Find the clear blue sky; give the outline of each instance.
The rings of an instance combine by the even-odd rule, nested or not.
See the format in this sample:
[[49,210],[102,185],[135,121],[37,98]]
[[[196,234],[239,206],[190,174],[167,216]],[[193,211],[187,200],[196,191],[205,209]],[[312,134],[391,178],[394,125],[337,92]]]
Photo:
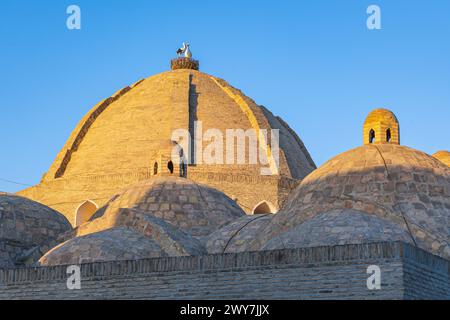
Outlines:
[[[401,123],[402,144],[431,153],[441,149],[449,149],[450,85],[450,1],[379,0],[237,1],[60,0],[33,1],[2,0],[0,7],[0,151],[0,177],[34,185],[47,169],[77,123],[92,106],[115,91],[140,79],[166,70],[175,51],[183,41],[190,41],[195,58],[200,59],[202,71],[221,77],[287,121],[304,141],[318,165],[339,153],[362,144],[362,124],[367,113],[373,108],[384,107],[395,111]],[[82,31],[69,31],[66,27],[66,7],[71,4],[80,5],[82,12]],[[380,5],[382,12],[382,31],[369,31],[366,27],[366,9],[371,4]],[[24,187],[0,181],[0,190],[14,192]]]

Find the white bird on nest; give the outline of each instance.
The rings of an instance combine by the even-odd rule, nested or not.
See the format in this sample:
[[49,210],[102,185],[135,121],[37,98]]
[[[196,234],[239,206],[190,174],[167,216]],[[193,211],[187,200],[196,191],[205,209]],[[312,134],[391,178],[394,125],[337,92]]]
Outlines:
[[186,58],[190,58],[188,59],[192,58],[192,54],[190,50],[190,45],[188,42],[186,45],[186,48],[184,53]]
[[186,49],[186,43],[183,42],[183,46],[177,50],[177,55],[180,56],[185,53]]

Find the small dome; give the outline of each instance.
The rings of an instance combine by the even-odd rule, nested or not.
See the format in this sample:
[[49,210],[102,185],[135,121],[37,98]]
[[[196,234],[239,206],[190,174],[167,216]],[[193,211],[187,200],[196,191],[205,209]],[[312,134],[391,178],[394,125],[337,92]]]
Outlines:
[[433,157],[437,159],[443,163],[450,167],[450,152],[448,151],[439,151],[434,154],[433,153]]
[[126,260],[134,260],[139,259],[172,256],[205,255],[206,251],[198,240],[186,234],[160,219],[150,216],[144,216],[134,210],[128,209],[122,209],[122,217],[127,219],[128,225],[113,228],[77,237],[74,238],[54,248],[44,255],[39,261],[40,265],[51,266],[55,265],[76,264],[95,262]]
[[387,109],[382,108],[378,108],[371,111],[368,115],[365,120],[365,123],[372,123],[380,121],[384,121],[388,122],[399,123],[397,118],[393,112]]
[[154,241],[139,233],[124,227],[119,227],[79,237],[67,241],[54,248],[47,253],[39,260],[39,264],[43,266],[68,265],[76,265],[86,263],[125,260],[133,260],[166,256],[161,247]]
[[375,109],[367,116],[363,126],[363,134],[364,144],[370,144],[374,143],[379,144],[383,143],[400,144],[400,140],[399,123],[397,118],[393,112],[389,110],[385,109]]
[[[450,258],[450,169],[439,161],[424,153],[404,146],[385,144],[363,146],[346,152],[335,157],[306,177],[290,195],[284,208],[272,220],[252,244],[252,249],[264,247],[271,239],[291,230],[323,213],[339,210],[356,210],[396,224],[409,233],[419,247],[447,258]],[[354,227],[359,226],[356,220]]]
[[0,268],[9,268],[26,265],[32,265],[47,251],[58,243],[58,237],[71,229],[70,223],[58,212],[43,205],[25,198],[10,194],[1,193],[0,196]]
[[[220,191],[204,185],[196,183],[188,179],[176,177],[155,177],[127,188],[121,193],[115,197],[103,208],[96,213],[90,220],[101,228],[117,226],[120,220],[120,209],[127,208],[135,209],[144,214],[160,218],[189,234],[197,237],[206,236],[233,221],[245,215],[244,211],[232,200]],[[80,229],[87,228],[92,230],[92,226],[81,226]],[[95,221],[101,217],[102,221]]]

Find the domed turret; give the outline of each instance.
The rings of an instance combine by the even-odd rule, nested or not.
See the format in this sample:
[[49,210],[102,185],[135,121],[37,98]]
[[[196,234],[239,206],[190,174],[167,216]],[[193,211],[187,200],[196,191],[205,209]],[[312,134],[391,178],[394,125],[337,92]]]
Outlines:
[[388,143],[395,144],[400,144],[400,138],[399,123],[394,113],[386,109],[375,109],[368,115],[364,123],[363,130],[363,137],[365,145],[370,144],[384,144]]

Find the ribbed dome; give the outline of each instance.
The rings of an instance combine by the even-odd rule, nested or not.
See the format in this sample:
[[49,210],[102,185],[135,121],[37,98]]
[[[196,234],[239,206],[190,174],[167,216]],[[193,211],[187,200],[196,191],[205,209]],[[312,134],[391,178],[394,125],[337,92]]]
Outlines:
[[[213,128],[218,129],[225,133],[226,129],[250,129],[255,125],[246,113],[228,93],[236,94],[247,103],[262,128],[280,128],[281,146],[282,152],[291,154],[281,160],[281,174],[298,178],[306,176],[314,167],[306,151],[295,135],[266,110],[222,80],[196,70],[175,70],[162,73],[146,79],[127,89],[120,91],[110,99],[114,100],[103,110],[98,110],[99,104],[82,120],[53,164],[46,176],[46,180],[51,180],[57,177],[66,177],[80,175],[118,173],[148,166],[148,157],[153,152],[161,149],[160,142],[170,140],[175,129],[189,129],[190,116],[202,122],[203,131]],[[253,168],[257,173],[259,168]]]
[[[290,196],[284,209],[274,217],[271,223],[260,232],[261,236],[256,239],[252,246],[260,249],[270,240],[283,234],[316,217],[317,215],[335,210],[355,210],[376,216],[384,221],[393,222],[408,232],[418,246],[447,258],[450,257],[450,169],[441,162],[422,152],[404,146],[385,144],[363,146],[341,154],[330,160],[303,180]],[[359,220],[354,220],[356,229]],[[349,238],[349,243],[356,240]],[[353,223],[350,219],[348,225]]]
[[71,230],[70,223],[59,213],[43,205],[25,198],[9,194],[1,193],[0,196],[0,268],[10,268],[25,265],[30,265],[34,263],[47,251],[58,243],[58,237],[65,232]]
[[[277,209],[282,205],[288,190],[279,191],[278,185],[290,190],[296,179],[302,179],[316,167],[301,139],[282,119],[273,115],[268,109],[259,105],[223,80],[195,70],[181,69],[166,72],[149,77],[121,90],[93,107],[78,124],[38,186],[24,190],[19,194],[53,207],[64,214],[73,225],[77,225],[77,208],[89,199],[99,207],[103,206],[113,194],[125,187],[152,176],[158,160],[162,161],[158,168],[167,168],[168,149],[171,140],[181,141],[172,135],[180,129],[185,133],[190,133],[193,140],[191,151],[184,150],[185,155],[197,164],[187,167],[187,177],[219,189],[229,195],[236,195],[242,208],[249,213],[260,201],[268,201]],[[259,145],[266,149],[271,143],[272,129],[279,129],[279,167],[274,166],[275,161],[251,163],[247,146],[243,164],[237,152],[238,139],[235,138],[234,164],[229,164],[227,158],[227,130],[246,132],[250,128],[258,132],[262,129],[267,130],[267,137],[258,134]],[[196,148],[202,153],[211,142],[200,143],[210,129],[222,133],[223,161],[211,162],[193,156]],[[263,183],[271,184],[275,187],[261,194],[255,192],[256,187]],[[225,178],[234,183],[233,187],[220,189]],[[261,170],[270,168],[271,175],[261,175]],[[274,179],[285,179],[280,183]],[[268,156],[275,154],[267,151]]]
[[443,163],[450,167],[450,152],[448,151],[439,151],[434,154],[433,153],[433,157],[437,159]]
[[149,180],[139,183],[128,188],[116,196],[103,208],[96,213],[86,225],[81,225],[77,234],[89,233],[106,229],[111,227],[123,225],[121,209],[127,208],[134,209],[143,214],[160,218],[176,227],[193,236],[206,236],[232,221],[245,215],[244,211],[232,200],[222,193],[212,188],[194,182],[188,179],[172,177],[156,177]]

